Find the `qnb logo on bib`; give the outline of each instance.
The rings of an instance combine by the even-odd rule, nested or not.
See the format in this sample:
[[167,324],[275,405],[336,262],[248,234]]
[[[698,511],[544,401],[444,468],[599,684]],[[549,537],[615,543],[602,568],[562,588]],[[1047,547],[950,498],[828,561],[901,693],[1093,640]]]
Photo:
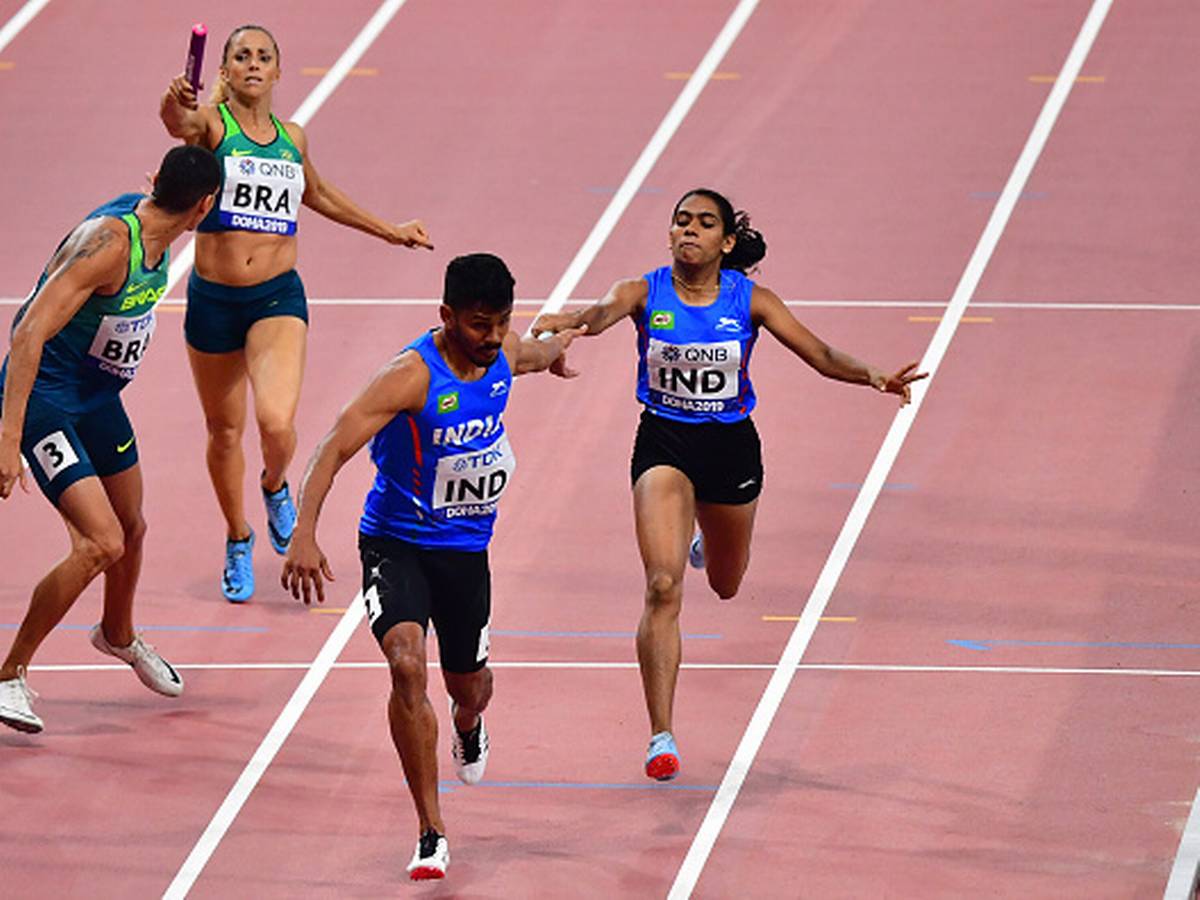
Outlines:
[[103,316],[88,352],[90,357],[101,370],[127,380],[133,378],[147,350],[156,325],[155,315],[152,310],[138,317]]
[[296,232],[296,219],[304,189],[305,182],[302,165],[282,160],[243,156],[227,156],[225,160],[225,182],[219,205],[219,220],[225,228],[275,233],[289,235]]
[[506,435],[501,435],[499,439],[485,449],[445,456],[438,460],[433,495],[433,507],[449,518],[490,515],[495,512],[497,503],[515,471],[516,462]]
[[683,409],[708,411],[724,409],[724,401],[736,398],[738,394],[738,372],[741,361],[741,345],[737,340],[712,343],[674,344],[652,339],[647,350],[647,362],[650,390],[656,393],[663,404]]

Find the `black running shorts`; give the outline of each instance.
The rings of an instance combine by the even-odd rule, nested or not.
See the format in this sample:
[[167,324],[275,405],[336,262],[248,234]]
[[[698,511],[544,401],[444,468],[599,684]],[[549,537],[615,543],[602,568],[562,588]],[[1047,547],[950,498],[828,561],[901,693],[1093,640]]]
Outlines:
[[631,482],[635,484],[644,472],[655,466],[666,465],[681,471],[692,482],[697,502],[738,505],[754,501],[761,491],[763,475],[760,441],[755,426],[749,417],[734,423],[711,422],[686,423],[660,417],[645,409],[641,415],[631,462]]
[[441,665],[444,671],[463,674],[479,671],[486,664],[489,650],[490,580],[487,551],[466,551],[422,548],[403,540],[359,533],[359,547],[363,570],[362,588],[372,631],[381,646],[385,634],[398,623],[415,622],[427,631],[431,619],[437,636]]

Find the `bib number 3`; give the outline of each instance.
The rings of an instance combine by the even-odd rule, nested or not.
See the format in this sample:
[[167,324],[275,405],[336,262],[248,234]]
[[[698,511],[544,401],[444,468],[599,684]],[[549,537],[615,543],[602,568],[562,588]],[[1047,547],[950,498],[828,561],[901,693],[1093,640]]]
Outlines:
[[52,481],[59,474],[80,460],[63,431],[57,431],[37,441],[33,449],[33,454],[47,481]]

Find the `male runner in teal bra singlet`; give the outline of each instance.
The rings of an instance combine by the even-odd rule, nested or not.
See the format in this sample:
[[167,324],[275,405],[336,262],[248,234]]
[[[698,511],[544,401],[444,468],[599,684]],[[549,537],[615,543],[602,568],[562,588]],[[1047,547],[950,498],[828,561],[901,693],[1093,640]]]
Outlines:
[[33,712],[24,674],[36,650],[92,580],[104,572],[104,617],[90,632],[93,646],[130,664],[144,684],[163,695],[178,696],[184,687],[178,673],[133,631],[132,604],[141,562],[145,524],[141,513],[143,488],[133,430],[120,399],[120,392],[135,375],[154,331],[154,307],[166,289],[170,242],[197,225],[211,207],[221,174],[213,154],[201,147],[175,147],[164,156],[151,195],[125,194],[94,211],[62,241],[14,321],[10,351],[0,372],[0,498],[7,498],[17,480],[25,487],[22,457],[28,461],[39,487],[62,515],[71,541],[71,552],[35,587],[27,614],[0,669],[0,723],[27,732],[41,732],[44,722]]

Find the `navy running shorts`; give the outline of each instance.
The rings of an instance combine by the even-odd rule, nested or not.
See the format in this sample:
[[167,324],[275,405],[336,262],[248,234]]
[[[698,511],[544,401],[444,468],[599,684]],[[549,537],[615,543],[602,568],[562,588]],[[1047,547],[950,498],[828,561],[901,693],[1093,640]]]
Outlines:
[[752,420],[748,417],[732,423],[716,422],[687,423],[659,416],[645,409],[641,415],[631,461],[631,483],[635,484],[644,472],[656,466],[665,465],[680,471],[692,482],[697,502],[733,505],[749,503],[758,497],[762,489],[763,471],[760,440]]
[[292,316],[308,322],[306,295],[298,272],[291,270],[259,284],[241,287],[223,285],[201,278],[193,268],[188,283],[184,329],[188,346],[205,353],[223,353],[243,349],[249,329],[256,321],[277,316]]
[[487,551],[468,551],[424,548],[396,538],[359,533],[359,547],[363,570],[362,588],[371,629],[380,645],[389,629],[402,622],[416,622],[426,631],[431,619],[438,639],[440,662],[443,671],[466,674],[478,671],[486,665],[489,651],[490,579]]
[[107,477],[127,470],[138,462],[138,451],[133,429],[119,396],[115,396],[98,408],[83,414],[70,414],[32,394],[28,401],[21,450],[41,491],[56,507],[62,493],[71,485],[89,476]]

